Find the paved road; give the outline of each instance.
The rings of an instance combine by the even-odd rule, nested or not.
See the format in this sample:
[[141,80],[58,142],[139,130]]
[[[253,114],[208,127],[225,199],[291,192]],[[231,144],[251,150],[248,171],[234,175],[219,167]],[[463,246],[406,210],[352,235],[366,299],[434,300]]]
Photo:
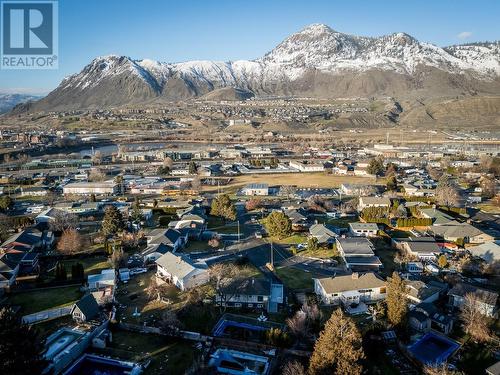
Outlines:
[[[225,250],[214,253],[192,254],[191,256],[196,259],[210,259],[210,262],[233,259],[239,256],[246,256],[252,264],[267,274],[272,274],[265,265],[271,262],[271,244],[267,238],[256,238],[254,234],[258,231],[264,234],[264,229],[258,221],[252,221],[252,217],[258,216],[258,214],[250,214],[246,212],[243,201],[236,203],[237,219],[240,223],[240,242],[237,241],[237,236],[226,246]],[[328,262],[318,259],[314,259],[292,254],[286,246],[279,244],[273,243],[273,263],[275,267],[293,267],[310,273],[315,276],[333,276],[336,274],[344,274],[347,272],[341,267],[333,267]]]

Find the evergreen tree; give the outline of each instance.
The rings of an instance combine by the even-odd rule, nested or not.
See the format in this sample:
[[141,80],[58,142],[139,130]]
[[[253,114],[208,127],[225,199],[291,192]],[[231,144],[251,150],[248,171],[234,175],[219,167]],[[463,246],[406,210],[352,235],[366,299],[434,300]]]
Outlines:
[[33,326],[25,325],[20,321],[20,315],[16,315],[10,308],[2,308],[0,311],[0,374],[10,375],[41,374],[47,364],[41,355],[43,347],[34,327]]
[[219,196],[212,200],[211,207],[210,215],[221,217],[228,220],[236,220],[236,209],[233,203],[227,194],[223,194]]
[[318,239],[315,237],[311,237],[308,239],[307,246],[307,250],[313,252],[315,252],[318,248]]
[[316,343],[310,361],[308,373],[312,375],[326,375],[335,374],[342,375],[346,374],[353,375],[359,375],[362,371],[362,367],[360,363],[364,356],[362,346],[362,337],[353,320],[345,315],[340,308],[334,311],[327,322]]
[[59,262],[56,264],[55,273],[55,279],[58,281],[65,281],[67,278],[67,274],[66,269],[63,263]]
[[123,217],[120,211],[114,206],[110,205],[111,206],[106,207],[105,213],[103,218],[101,230],[104,236],[108,237],[114,235],[124,228]]
[[393,272],[392,277],[388,278],[387,292],[387,296],[386,300],[387,304],[387,313],[389,322],[393,325],[397,327],[401,327],[406,320],[407,311],[408,309],[406,284],[404,280],[401,278],[397,272]]
[[191,161],[189,165],[189,174],[193,175],[197,174],[198,170],[198,168],[197,164],[193,161]]
[[84,278],[84,269],[82,264],[80,263],[76,263],[72,265],[71,272],[71,278],[74,280],[83,280]]
[[264,220],[264,224],[266,229],[270,236],[279,238],[283,238],[287,237],[291,234],[292,230],[292,224],[290,219],[282,212],[278,211],[274,211],[268,215]]
[[378,157],[371,160],[367,168],[367,172],[370,174],[379,176],[383,174],[385,170],[383,163],[383,159]]
[[143,219],[144,221],[144,216],[140,207],[140,203],[138,197],[135,197],[135,200],[132,206],[132,211],[130,215],[130,217],[133,223],[140,223]]

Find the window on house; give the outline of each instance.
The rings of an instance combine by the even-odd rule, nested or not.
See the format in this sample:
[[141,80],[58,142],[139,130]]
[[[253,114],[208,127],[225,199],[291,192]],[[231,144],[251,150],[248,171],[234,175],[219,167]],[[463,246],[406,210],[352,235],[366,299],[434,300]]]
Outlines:
[[263,296],[257,296],[257,298],[258,302],[262,302],[263,300]]

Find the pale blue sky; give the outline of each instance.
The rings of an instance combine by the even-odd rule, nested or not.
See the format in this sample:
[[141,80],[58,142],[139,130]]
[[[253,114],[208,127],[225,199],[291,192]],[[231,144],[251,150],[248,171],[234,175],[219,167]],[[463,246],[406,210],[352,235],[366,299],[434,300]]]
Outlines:
[[230,60],[259,58],[290,34],[299,30],[312,23],[325,23],[337,31],[366,36],[378,36],[400,31],[406,32],[420,40],[442,46],[468,42],[500,39],[500,1],[486,0],[386,0],[301,1],[285,0],[250,1],[238,0],[186,0],[182,1],[138,0],[59,0],[59,69],[54,71],[12,71],[0,70],[0,91],[22,89],[46,92],[54,89],[65,76],[79,71],[96,56],[111,54],[127,55],[135,59],[148,58],[168,62],[173,62],[197,59]]

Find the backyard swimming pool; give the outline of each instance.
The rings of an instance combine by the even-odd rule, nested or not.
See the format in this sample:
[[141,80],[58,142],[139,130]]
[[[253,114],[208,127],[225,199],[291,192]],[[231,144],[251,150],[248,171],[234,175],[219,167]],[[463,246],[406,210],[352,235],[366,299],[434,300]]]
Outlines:
[[439,365],[446,361],[460,346],[458,343],[444,336],[438,335],[431,332],[425,335],[413,344],[408,347],[408,350],[412,356],[424,365]]

